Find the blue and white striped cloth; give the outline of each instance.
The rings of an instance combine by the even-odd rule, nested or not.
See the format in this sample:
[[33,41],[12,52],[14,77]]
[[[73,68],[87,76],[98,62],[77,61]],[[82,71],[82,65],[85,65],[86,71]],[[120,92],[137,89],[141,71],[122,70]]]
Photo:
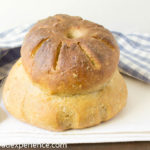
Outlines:
[[[125,34],[118,32],[112,31],[114,32],[112,32],[118,43],[120,48],[120,58],[119,65],[120,71],[126,74],[135,78],[143,81],[147,83],[150,83],[150,34]],[[25,25],[23,26],[17,27],[0,33],[0,80],[4,79],[7,75],[8,71],[12,65],[19,56],[20,47],[23,41],[23,39],[25,35],[32,26],[33,25]]]

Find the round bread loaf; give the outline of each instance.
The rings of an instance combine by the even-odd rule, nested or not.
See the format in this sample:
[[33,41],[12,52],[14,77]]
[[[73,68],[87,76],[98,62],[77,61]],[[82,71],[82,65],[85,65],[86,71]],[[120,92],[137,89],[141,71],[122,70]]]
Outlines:
[[119,50],[115,40],[111,33],[106,29],[102,26],[83,19],[79,17],[74,17],[66,15],[55,15],[54,17],[50,17],[46,19],[40,21],[34,25],[25,38],[21,50],[21,55],[23,64],[32,81],[40,85],[41,88],[45,88],[52,94],[59,94],[66,95],[81,94],[96,91],[100,89],[110,80],[116,69],[118,64],[119,56]]
[[21,57],[12,68],[4,85],[3,92],[3,98],[5,106],[10,113],[17,118],[23,121],[42,128],[50,130],[61,131],[69,129],[75,129],[88,127],[96,125],[113,117],[125,106],[127,97],[127,90],[125,82],[119,72],[117,67],[119,59],[119,49],[113,35],[106,29],[102,26],[83,19],[79,17],[74,17],[66,15],[56,15],[43,20],[42,20],[35,24],[26,36],[21,49]]

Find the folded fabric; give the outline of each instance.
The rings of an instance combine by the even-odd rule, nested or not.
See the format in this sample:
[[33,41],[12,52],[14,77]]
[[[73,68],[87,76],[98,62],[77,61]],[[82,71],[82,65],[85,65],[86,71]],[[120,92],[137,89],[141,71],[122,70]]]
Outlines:
[[[112,32],[117,41],[120,48],[120,55],[119,68],[122,73],[126,74],[135,78],[143,81],[147,83],[150,83],[150,34],[124,34],[119,32],[113,31]],[[2,32],[0,34],[0,80],[1,80],[7,76],[7,73],[9,69],[15,61],[19,56],[20,52],[20,47],[23,41],[25,35],[29,30],[32,26],[34,24],[28,24],[22,26],[7,30],[8,31]]]

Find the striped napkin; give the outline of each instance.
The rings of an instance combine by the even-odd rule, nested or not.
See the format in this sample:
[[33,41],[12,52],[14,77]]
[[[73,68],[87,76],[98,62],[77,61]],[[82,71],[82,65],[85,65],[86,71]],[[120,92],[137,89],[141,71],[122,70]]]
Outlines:
[[[113,31],[112,32],[117,41],[120,48],[120,55],[119,68],[121,72],[125,74],[133,77],[139,80],[141,80],[147,83],[150,83],[150,34],[140,34],[136,33],[132,34],[124,34],[119,32]],[[0,33],[0,80],[4,79],[6,77],[9,70],[14,63],[20,56],[20,47],[26,34],[32,26],[34,24],[28,24],[26,25],[25,25],[10,29],[6,31]]]

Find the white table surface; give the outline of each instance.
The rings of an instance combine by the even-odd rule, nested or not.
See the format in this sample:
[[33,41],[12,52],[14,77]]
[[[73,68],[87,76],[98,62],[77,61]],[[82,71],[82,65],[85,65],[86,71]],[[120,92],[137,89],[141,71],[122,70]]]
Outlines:
[[142,82],[125,76],[125,80],[127,84],[128,90],[128,95],[127,104],[123,110],[114,118],[97,126],[80,130],[69,130],[65,132],[52,132],[37,128],[27,124],[21,122],[9,115],[3,105],[0,99],[0,145],[9,144],[22,144],[53,143],[90,143],[113,142],[137,141],[150,141],[150,108],[149,110],[150,104],[150,86]]
[[64,13],[72,15],[77,15],[89,20],[94,21],[98,23],[103,25],[109,29],[124,32],[138,32],[145,33],[150,32],[150,0],[0,0],[0,32],[9,28],[23,24],[30,23],[34,22],[42,18],[59,13]]

